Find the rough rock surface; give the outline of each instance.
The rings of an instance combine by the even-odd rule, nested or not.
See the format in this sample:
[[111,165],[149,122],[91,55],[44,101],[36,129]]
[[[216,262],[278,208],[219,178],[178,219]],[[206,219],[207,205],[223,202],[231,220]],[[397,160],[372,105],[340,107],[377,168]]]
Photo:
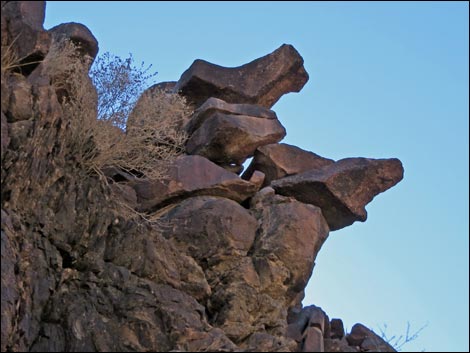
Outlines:
[[186,126],[187,131],[191,134],[201,126],[204,121],[211,117],[214,113],[218,112],[235,115],[242,115],[270,119],[277,119],[275,112],[271,110],[255,104],[231,104],[217,98],[211,97],[195,111],[191,119]]
[[[200,156],[183,156],[166,165],[166,177],[152,183],[138,177],[139,171],[126,172],[112,165],[95,174],[83,166],[79,156],[95,145],[94,137],[81,141],[82,116],[66,114],[60,101],[66,95],[73,100],[73,90],[59,90],[52,85],[58,73],[54,66],[44,64],[51,56],[50,44],[74,37],[91,57],[95,51],[91,33],[83,25],[60,25],[53,31],[43,30],[45,2],[2,1],[2,46],[9,46],[20,55],[20,68],[2,69],[1,94],[1,346],[1,351],[313,351],[394,351],[383,340],[362,325],[355,325],[350,333],[345,333],[341,320],[331,319],[318,307],[302,307],[304,289],[312,273],[316,257],[330,230],[336,226],[331,207],[347,207],[346,219],[365,217],[363,207],[373,196],[398,182],[403,172],[399,161],[358,159],[344,160],[317,168],[315,156],[305,167],[283,161],[284,156],[273,157],[274,164],[284,171],[277,181],[268,175],[273,187],[260,188],[265,177],[263,170],[254,170],[249,182]],[[194,135],[209,124],[214,131],[223,128],[226,121],[245,128],[246,136],[226,134],[218,156],[215,144],[210,150],[220,162],[231,168],[263,145],[273,143],[268,137],[247,148],[254,135],[274,129],[265,125],[278,121],[272,111],[252,104],[269,107],[284,93],[301,89],[307,78],[300,55],[290,46],[283,46],[274,53],[239,68],[227,69],[197,61],[178,83],[183,92],[202,104],[210,97],[222,98],[225,102],[213,98],[197,111]],[[328,199],[315,192],[319,182],[329,191]],[[305,200],[298,194],[306,191],[310,196]],[[278,191],[295,197],[277,195]],[[96,100],[92,97],[89,101],[94,107]]]
[[260,146],[280,141],[284,137],[286,133],[285,129],[277,119],[270,119],[241,115],[225,114],[220,112],[216,112],[201,125],[192,135],[186,144],[187,153],[201,155],[216,163],[241,165],[247,158],[253,155],[255,150]]
[[403,168],[401,162],[397,159],[382,159],[346,158],[319,170],[312,170],[272,182],[272,187],[280,194],[294,197],[303,202],[315,205],[320,207],[329,225],[331,230],[337,230],[352,224],[356,221],[365,221],[367,217],[365,206],[378,194],[387,190],[399,182],[403,177]]
[[273,52],[263,57],[241,66],[233,68],[228,68],[213,64],[203,60],[195,60],[189,69],[184,72],[175,87],[175,92],[180,92],[186,96],[198,106],[211,97],[219,98],[231,103],[242,103],[257,104],[269,108],[273,106],[279,99],[283,95],[290,92],[299,92],[308,80],[308,75],[303,66],[303,59],[293,46],[284,44]]
[[96,39],[88,28],[82,24],[76,23],[70,22],[72,23],[64,23],[54,27],[49,30],[53,37],[55,41],[69,40],[79,47],[79,49],[82,53],[82,55],[87,55],[93,59],[95,58],[98,52],[98,43]]
[[334,163],[331,159],[324,158],[314,153],[303,150],[298,147],[283,143],[278,144],[271,144],[259,147],[255,152],[253,159],[249,166],[242,176],[243,179],[250,179],[255,171],[262,171],[265,175],[265,180],[263,186],[267,186],[273,181],[287,176],[321,168]]
[[236,201],[241,202],[252,196],[259,190],[259,186],[247,181],[243,180],[237,175],[226,170],[220,167],[203,157],[199,156],[181,156],[169,165],[164,168],[163,172],[164,176],[161,180],[155,181],[151,181],[136,179],[130,181],[128,185],[134,188],[137,196],[138,209],[141,211],[146,211],[160,207],[172,202],[186,198],[189,196],[201,195],[222,196]]

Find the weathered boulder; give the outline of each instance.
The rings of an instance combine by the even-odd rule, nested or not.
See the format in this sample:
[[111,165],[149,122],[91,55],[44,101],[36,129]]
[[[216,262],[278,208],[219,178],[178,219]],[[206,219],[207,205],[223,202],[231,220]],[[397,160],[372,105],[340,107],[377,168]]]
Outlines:
[[285,300],[289,303],[295,299],[296,295],[304,289],[312,273],[316,256],[327,237],[329,232],[328,226],[319,208],[312,205],[304,204],[292,198],[275,195],[273,190],[268,187],[258,192],[251,200],[250,208],[260,222],[258,233],[252,252],[253,261],[260,277],[262,287],[274,297],[280,294],[284,296]]
[[334,318],[334,319],[331,320],[330,325],[330,337],[333,339],[341,339],[344,337],[345,333],[344,326],[342,321],[343,320]]
[[277,119],[270,119],[241,115],[226,114],[219,112],[215,112],[211,117],[206,120],[202,124],[191,136],[186,145],[187,153],[201,155],[216,163],[241,165],[248,157],[252,156],[255,150],[260,146],[280,141],[284,137],[286,133],[285,129]]
[[49,50],[51,39],[51,35],[43,29],[43,24],[45,16],[45,1],[9,1],[2,3],[1,20],[1,37],[2,47],[7,48],[8,54],[4,53],[2,48],[2,65],[3,67],[5,58],[12,58],[12,64],[16,65],[15,70],[27,76],[46,55]]
[[231,104],[217,98],[211,97],[201,106],[196,110],[186,126],[186,130],[191,134],[201,126],[203,122],[217,112],[234,115],[241,115],[271,119],[277,119],[275,112],[271,110],[255,104]]
[[239,202],[243,201],[256,193],[258,189],[256,185],[241,179],[239,176],[220,167],[203,157],[199,156],[181,156],[173,162],[162,168],[164,177],[160,180],[155,181],[134,179],[128,183],[135,189],[140,211],[147,211],[154,210],[169,203],[189,197],[199,195],[220,196],[228,198]]
[[271,144],[259,147],[255,152],[253,159],[246,171],[243,173],[242,178],[248,180],[257,169],[265,174],[265,180],[263,186],[267,186],[273,181],[287,176],[304,172],[310,170],[319,169],[323,167],[334,163],[334,161],[320,156],[312,152],[306,151],[298,147],[283,143],[278,144]]
[[378,194],[390,188],[399,182],[403,177],[403,168],[401,162],[397,159],[381,159],[347,158],[318,170],[313,170],[280,179],[271,183],[272,187],[281,195],[292,196],[300,201],[320,207],[325,218],[331,230],[337,230],[352,224],[356,221],[365,221],[367,217],[365,206]]
[[174,242],[175,246],[185,253],[189,254],[201,264],[216,263],[230,256],[246,256],[254,241],[258,224],[255,218],[244,208],[234,201],[218,197],[200,196],[188,198],[160,218],[163,225],[163,235]]
[[395,352],[395,349],[389,344],[382,339],[382,338],[366,327],[364,325],[357,323],[352,328],[350,333],[345,337],[350,346],[359,346],[362,351],[387,352]]
[[88,55],[91,59],[95,58],[99,50],[98,46],[98,42],[92,33],[87,27],[82,24],[78,23],[71,22],[69,23],[63,23],[52,28],[49,31],[52,35],[53,40],[59,42],[65,40],[69,40],[76,45],[83,56]]
[[299,92],[308,80],[308,75],[303,66],[303,59],[293,46],[284,44],[272,53],[241,66],[233,68],[228,68],[213,64],[203,60],[195,60],[188,70],[184,72],[175,87],[175,91],[181,93],[198,106],[211,97],[219,98],[231,103],[244,103],[257,104],[269,108],[273,106],[283,94],[290,92]]

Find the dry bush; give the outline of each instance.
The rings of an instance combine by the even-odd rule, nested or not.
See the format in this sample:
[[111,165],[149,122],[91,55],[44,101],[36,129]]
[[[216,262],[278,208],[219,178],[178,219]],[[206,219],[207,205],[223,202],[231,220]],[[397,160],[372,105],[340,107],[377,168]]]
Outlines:
[[97,115],[99,120],[111,121],[115,125],[124,130],[128,118],[138,99],[146,87],[153,83],[153,79],[157,73],[151,71],[152,64],[146,67],[143,62],[138,66],[134,65],[134,60],[131,53],[125,60],[108,52],[98,56],[91,69],[90,75],[98,93],[98,110]]
[[[108,99],[100,100],[100,91],[103,87],[99,88],[97,98],[87,73],[88,61],[78,58],[76,49],[72,43],[61,46],[56,54],[46,57],[47,65],[55,66],[54,83],[57,90],[64,90],[68,94],[61,94],[64,113],[71,125],[72,135],[71,147],[74,151],[77,159],[87,171],[100,174],[105,167],[115,166],[136,176],[155,180],[164,177],[165,164],[184,152],[184,147],[187,137],[182,125],[192,113],[184,98],[178,95],[155,91],[142,95],[136,108],[132,113],[132,119],[135,123],[124,132],[121,127],[127,120],[129,109],[130,92],[138,92],[140,87],[123,88],[126,94],[116,94],[116,102],[110,103]],[[105,71],[110,76],[106,82],[118,82],[136,86],[141,84],[141,78],[146,76],[143,72],[135,73],[138,68],[128,65],[123,65],[120,59],[117,64],[109,66],[117,70]],[[100,119],[100,111],[107,113]],[[127,80],[131,77],[140,78],[136,80]],[[104,78],[101,73],[101,83]],[[106,107],[101,106],[105,101]],[[92,103],[97,101],[97,106]]]

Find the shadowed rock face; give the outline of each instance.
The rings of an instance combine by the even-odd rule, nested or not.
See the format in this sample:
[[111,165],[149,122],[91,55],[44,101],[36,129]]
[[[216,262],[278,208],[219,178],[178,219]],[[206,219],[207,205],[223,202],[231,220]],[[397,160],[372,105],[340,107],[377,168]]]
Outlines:
[[[73,117],[65,114],[59,101],[64,94],[73,99],[74,90],[58,90],[50,84],[59,73],[53,65],[34,63],[35,59],[50,58],[50,40],[61,42],[65,37],[79,42],[86,55],[95,56],[98,44],[86,27],[75,23],[60,25],[49,31],[43,29],[45,2],[2,2],[2,43],[25,56],[22,68],[2,73],[1,92],[1,257],[1,351],[8,351],[323,351],[393,351],[386,343],[362,325],[355,325],[348,335],[339,319],[332,320],[319,308],[313,306],[302,308],[304,289],[312,273],[316,258],[331,229],[338,229],[366,216],[364,207],[377,194],[396,184],[404,174],[399,160],[347,159],[335,162],[289,145],[270,144],[281,140],[285,133],[274,112],[268,109],[283,93],[300,90],[307,78],[300,55],[290,46],[284,45],[273,53],[238,68],[228,69],[197,60],[178,83],[180,89],[200,106],[186,127],[192,136],[188,146],[217,162],[220,166],[199,155],[185,155],[162,165],[163,179],[156,181],[139,179],[140,171],[125,171],[110,165],[94,175],[77,161],[75,131],[70,131]],[[245,180],[221,167],[238,171],[241,162],[256,150],[258,154]],[[148,93],[161,88],[168,93],[176,83],[170,82],[150,87]],[[271,186],[260,189],[266,177]],[[91,147],[95,141],[91,138],[84,142]],[[106,176],[110,184],[102,183],[101,175]],[[91,97],[89,105],[96,105],[96,97]]]
[[254,195],[260,187],[250,182],[243,180],[237,175],[226,170],[220,167],[201,156],[182,156],[166,167],[164,171],[165,177],[157,181],[151,181],[134,179],[127,184],[134,188],[137,196],[138,209],[141,211],[148,211],[192,196],[201,195],[222,196],[236,201],[241,202]]
[[356,221],[365,221],[367,217],[365,206],[378,194],[387,190],[399,182],[403,177],[403,168],[401,162],[397,159],[383,159],[347,158],[318,170],[313,170],[281,179],[273,182],[272,186],[280,195],[292,196],[300,201],[318,206],[321,208],[331,230],[337,230],[347,226]]
[[249,157],[253,155],[257,147],[279,141],[284,137],[286,133],[285,129],[277,119],[270,119],[240,115],[225,114],[217,112],[208,119],[196,130],[188,141],[186,146],[188,154],[196,154],[201,155],[219,164],[235,164],[240,165]]
[[278,144],[272,144],[259,147],[255,152],[252,162],[242,176],[243,179],[249,179],[254,171],[262,171],[265,175],[265,180],[263,186],[269,185],[273,181],[291,175],[300,173],[311,170],[315,170],[334,163],[331,159],[324,158],[312,152],[303,150],[298,147],[283,143]]
[[219,98],[231,103],[244,103],[257,104],[269,108],[273,106],[279,99],[283,95],[290,92],[299,92],[308,80],[308,75],[303,66],[303,59],[293,46],[284,44],[272,53],[241,66],[233,68],[228,68],[213,64],[203,60],[195,60],[189,69],[183,73],[175,88],[175,92],[180,92],[198,106],[211,97]]

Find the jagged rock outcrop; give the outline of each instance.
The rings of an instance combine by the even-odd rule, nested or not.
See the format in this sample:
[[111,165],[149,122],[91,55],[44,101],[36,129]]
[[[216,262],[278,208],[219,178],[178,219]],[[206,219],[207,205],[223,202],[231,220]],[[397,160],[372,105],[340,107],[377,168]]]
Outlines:
[[181,92],[198,107],[210,97],[220,98],[229,103],[242,103],[257,104],[269,108],[273,106],[279,99],[283,95],[290,92],[299,92],[308,80],[308,75],[303,66],[303,59],[293,46],[284,44],[273,52],[263,57],[241,66],[233,68],[228,68],[213,64],[203,60],[195,60],[189,69],[184,72],[174,88],[175,92]]
[[328,222],[331,230],[337,230],[352,224],[356,221],[365,221],[367,217],[365,206],[378,194],[387,190],[399,182],[403,177],[403,168],[401,162],[397,159],[384,159],[346,158],[320,169],[315,169],[274,181],[271,186],[281,195],[292,196],[303,202],[319,206]]
[[[394,351],[380,337],[359,323],[347,334],[340,319],[331,319],[317,306],[302,307],[304,289],[312,273],[317,255],[330,232],[367,217],[364,207],[376,195],[395,185],[404,175],[399,160],[346,159],[335,162],[289,145],[277,144],[286,134],[271,106],[285,93],[300,90],[308,78],[301,57],[292,46],[284,45],[271,54],[238,68],[225,68],[199,60],[178,81],[158,84],[148,90],[180,91],[194,103],[197,112],[183,125],[191,135],[185,155],[161,165],[163,178],[151,181],[141,178],[138,170],[122,170],[113,164],[97,172],[84,167],[83,159],[96,143],[94,135],[83,138],[82,130],[86,117],[80,112],[70,116],[62,98],[72,98],[77,92],[67,85],[58,87],[54,84],[62,73],[52,62],[51,46],[68,39],[78,43],[79,60],[96,55],[98,44],[89,30],[81,24],[62,24],[48,31],[43,29],[45,2],[2,2],[2,59],[5,46],[17,54],[21,65],[2,70],[1,95],[1,257],[1,351]],[[254,153],[256,157],[243,178],[225,169],[239,170],[242,162]],[[85,70],[79,73],[86,91],[94,90]],[[96,96],[91,91],[90,110],[96,109]]]
[[283,143],[266,145],[262,146],[256,149],[253,159],[249,166],[242,176],[243,179],[250,179],[254,172],[259,171],[265,173],[265,180],[263,186],[267,186],[273,181],[287,176],[296,174],[311,170],[315,170],[334,163],[332,159],[324,158],[312,152],[306,151],[298,147]]

